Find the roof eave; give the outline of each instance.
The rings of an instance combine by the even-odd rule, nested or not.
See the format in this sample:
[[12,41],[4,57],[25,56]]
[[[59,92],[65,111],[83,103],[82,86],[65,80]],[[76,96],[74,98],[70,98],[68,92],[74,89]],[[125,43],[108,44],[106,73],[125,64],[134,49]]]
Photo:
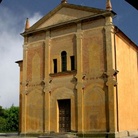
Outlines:
[[19,60],[14,63],[17,63],[18,64],[23,62],[23,60]]
[[118,33],[122,35],[122,36],[126,38],[130,45],[131,43],[138,51],[138,45],[134,42],[122,31],[116,26],[114,26],[116,31],[116,34],[118,34]]

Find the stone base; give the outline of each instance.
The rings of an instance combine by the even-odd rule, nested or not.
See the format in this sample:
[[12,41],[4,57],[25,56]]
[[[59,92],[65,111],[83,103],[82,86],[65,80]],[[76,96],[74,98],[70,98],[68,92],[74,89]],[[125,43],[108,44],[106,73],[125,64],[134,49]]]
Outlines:
[[82,133],[77,134],[77,136],[81,138],[81,137],[84,138],[122,138],[129,137],[133,136],[138,137],[138,131],[123,131],[121,132],[98,132],[86,133],[82,134]]
[[138,131],[123,131],[121,132],[97,132],[81,133],[82,132],[76,133],[78,132],[74,133],[70,132],[66,133],[53,133],[55,132],[51,133],[35,133],[19,134],[22,136],[39,137],[37,138],[125,138],[133,136],[138,137]]
[[39,136],[38,138],[78,138],[78,136],[74,133],[52,133],[48,134],[44,134],[43,136]]
[[19,136],[24,137],[38,137],[44,133],[20,133]]
[[134,131],[128,131],[128,135],[131,136],[137,136],[138,138],[138,131],[136,130]]

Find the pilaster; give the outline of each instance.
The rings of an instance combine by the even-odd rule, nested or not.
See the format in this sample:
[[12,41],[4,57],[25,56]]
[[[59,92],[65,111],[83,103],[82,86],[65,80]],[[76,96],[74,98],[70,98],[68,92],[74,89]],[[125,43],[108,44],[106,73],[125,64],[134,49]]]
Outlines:
[[106,84],[108,88],[108,110],[109,116],[108,114],[109,118],[109,132],[116,132],[117,130],[117,106],[116,108],[117,103],[115,102],[117,102],[116,97],[116,87],[114,87],[118,84],[117,83],[114,76],[115,72],[115,63],[114,46],[114,39],[113,35],[112,31],[113,33],[112,18],[110,17],[106,17],[106,24],[105,31],[106,45],[105,43],[106,47],[106,52],[107,68],[107,73],[106,71],[107,78],[107,82]]
[[45,129],[45,133],[49,133],[50,131],[50,92],[49,85],[50,85],[49,81],[50,65],[50,46],[51,44],[50,31],[48,31],[46,32],[45,47],[45,85],[44,94],[45,92],[44,96],[45,94],[44,103],[44,115]]
[[83,89],[82,74],[82,69],[83,71],[82,66],[82,41],[83,33],[81,29],[81,23],[78,23],[77,26],[76,40],[77,46],[76,44],[77,48],[77,76],[76,74],[77,82],[76,88],[77,90],[77,113],[78,123],[77,121],[78,125],[78,133],[82,133],[84,128],[83,125],[84,127],[84,121],[83,123],[84,118],[83,107]]
[[26,107],[27,109],[26,104],[27,101],[26,90],[27,92],[26,88],[27,74],[27,58],[28,52],[27,45],[23,45],[23,75],[22,88],[23,88],[21,93],[22,103],[20,108],[22,108],[19,110],[23,111],[21,113],[22,118],[21,119],[21,132],[25,134],[26,132],[27,134],[26,129],[26,120],[27,122],[26,117]]

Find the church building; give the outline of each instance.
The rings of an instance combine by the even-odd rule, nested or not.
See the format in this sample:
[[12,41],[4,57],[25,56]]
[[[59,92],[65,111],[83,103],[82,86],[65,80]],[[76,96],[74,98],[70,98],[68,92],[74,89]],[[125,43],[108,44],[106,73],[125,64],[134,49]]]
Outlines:
[[35,134],[43,135],[62,134],[74,134],[79,137],[85,137],[120,138],[131,135],[138,132],[138,51],[137,45],[130,40],[118,27],[113,25],[113,17],[117,14],[112,11],[111,1],[107,0],[106,9],[99,9],[80,5],[70,4],[66,0],[62,0],[60,4],[51,11],[32,26],[29,26],[29,18],[26,21],[25,31],[21,34],[24,38],[23,49],[23,60],[17,62],[20,68],[20,135]]

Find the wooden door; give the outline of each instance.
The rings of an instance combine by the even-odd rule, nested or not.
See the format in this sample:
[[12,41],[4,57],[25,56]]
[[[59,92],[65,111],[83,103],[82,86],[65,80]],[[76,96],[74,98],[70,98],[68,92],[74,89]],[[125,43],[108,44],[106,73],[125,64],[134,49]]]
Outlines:
[[59,132],[70,132],[71,128],[71,124],[70,113],[70,100],[60,100],[58,101],[59,111]]

